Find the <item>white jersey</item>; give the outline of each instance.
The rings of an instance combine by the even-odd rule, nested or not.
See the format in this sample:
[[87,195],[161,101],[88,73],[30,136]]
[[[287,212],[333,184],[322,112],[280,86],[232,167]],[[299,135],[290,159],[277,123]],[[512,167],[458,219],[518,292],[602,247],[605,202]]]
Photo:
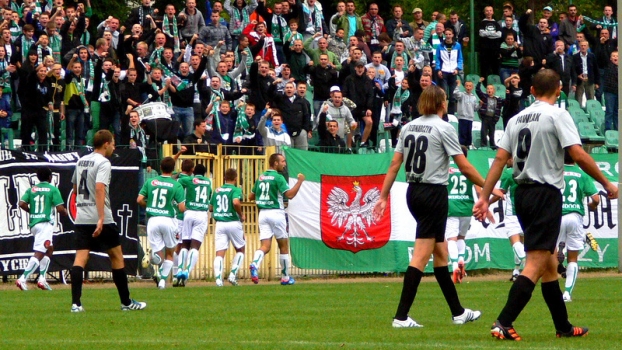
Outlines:
[[76,200],[77,206],[77,213],[76,224],[83,225],[96,225],[99,219],[98,213],[95,200],[96,194],[96,183],[104,183],[105,189],[104,224],[109,224],[114,223],[111,210],[109,195],[109,187],[111,176],[111,165],[110,161],[99,153],[94,152],[79,159],[76,165],[76,168],[72,178],[72,183],[77,186]]
[[550,184],[560,189],[564,189],[564,148],[577,144],[581,145],[581,140],[573,121],[568,112],[553,105],[541,101],[537,101],[514,117],[510,119],[504,135],[498,145],[513,155],[514,164],[513,169],[513,177],[518,184],[533,183]]
[[410,122],[403,127],[396,147],[395,152],[404,154],[404,163],[407,182],[447,185],[449,174],[449,158],[463,153],[460,147],[457,134],[454,127],[441,119],[438,115],[425,115]]

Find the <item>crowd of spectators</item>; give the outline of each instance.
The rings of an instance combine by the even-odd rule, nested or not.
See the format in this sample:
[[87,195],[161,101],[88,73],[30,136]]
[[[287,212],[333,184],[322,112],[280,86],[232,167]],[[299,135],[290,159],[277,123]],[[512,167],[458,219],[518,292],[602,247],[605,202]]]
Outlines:
[[[2,20],[0,42],[0,125],[4,131],[20,123],[20,137],[23,149],[59,150],[63,134],[68,148],[85,144],[88,130],[92,128],[91,105],[98,108],[100,129],[111,129],[119,142],[148,144],[151,131],[139,132],[130,112],[149,102],[161,103],[172,117],[173,140],[202,145],[250,146],[248,152],[261,152],[264,145],[287,146],[303,149],[319,146],[321,150],[341,153],[380,146],[379,129],[389,129],[394,144],[401,125],[419,116],[417,102],[422,90],[434,83],[447,91],[448,113],[458,117],[460,142],[470,147],[472,122],[479,115],[482,125],[482,145],[494,146],[494,129],[500,117],[504,124],[528,102],[531,76],[541,68],[551,68],[559,73],[564,94],[581,102],[595,98],[606,103],[606,129],[617,129],[617,26],[611,6],[605,6],[602,18],[583,17],[574,4],[556,15],[550,5],[535,13],[531,10],[518,11],[508,2],[500,15],[487,5],[476,27],[477,38],[470,38],[468,27],[456,12],[445,14],[436,11],[426,18],[421,8],[407,9],[395,3],[389,19],[380,17],[378,3],[369,3],[366,9],[357,8],[353,1],[340,2],[327,12],[317,0],[278,0],[269,7],[265,0],[245,0],[205,1],[205,14],[198,9],[196,0],[186,0],[184,9],[144,0],[123,19],[110,16],[100,23],[90,23],[92,12],[90,0],[68,1],[0,0]],[[480,81],[465,82],[465,56],[468,45],[477,45],[479,71]],[[498,75],[507,92],[503,98],[494,84],[482,84],[489,75]],[[10,123],[14,112],[21,112],[20,120]],[[189,153],[205,149],[188,146]]]

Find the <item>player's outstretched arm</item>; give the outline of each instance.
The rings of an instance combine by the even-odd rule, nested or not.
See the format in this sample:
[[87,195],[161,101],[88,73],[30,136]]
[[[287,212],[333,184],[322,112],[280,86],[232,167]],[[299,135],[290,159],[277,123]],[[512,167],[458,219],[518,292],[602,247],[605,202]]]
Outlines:
[[460,170],[461,173],[474,184],[478,186],[484,186],[484,179],[474,166],[471,164],[463,154],[459,154],[452,157],[454,161]]
[[57,205],[56,208],[57,212],[61,215],[66,216],[68,216],[68,213],[64,205]]
[[592,157],[584,151],[581,145],[577,144],[566,148],[568,152],[572,158],[579,166],[583,170],[589,175],[601,184],[607,192],[610,199],[618,198],[618,188],[609,181],[599,169]]
[[29,208],[29,204],[24,201],[21,201],[20,199],[19,206],[20,208],[25,211],[29,213],[30,212]]
[[499,148],[484,183],[480,197],[473,208],[473,213],[477,220],[483,221],[486,217],[488,212],[489,201],[488,199],[501,175],[506,164],[511,155],[506,149]]
[[296,195],[305,179],[305,178],[304,174],[300,173],[299,173],[297,177],[298,179],[297,183],[291,189],[287,190],[284,194],[288,199],[293,199]]

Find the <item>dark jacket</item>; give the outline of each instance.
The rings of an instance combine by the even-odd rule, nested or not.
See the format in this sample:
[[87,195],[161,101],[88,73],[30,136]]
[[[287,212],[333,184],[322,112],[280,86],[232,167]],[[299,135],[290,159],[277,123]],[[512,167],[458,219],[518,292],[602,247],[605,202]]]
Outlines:
[[[75,48],[81,45],[80,40],[86,28],[85,21],[85,17],[83,13],[78,19],[76,25],[72,34],[68,32],[72,22],[68,20],[64,22],[64,23],[60,29],[60,34],[62,38],[61,51],[61,55],[64,56],[70,51]],[[64,61],[64,65],[70,61],[68,60]]]
[[552,53],[546,56],[546,68],[555,70],[560,76],[564,86],[568,86],[574,84],[574,80],[573,60],[571,55],[564,53],[564,63],[562,69],[562,61],[559,55],[555,53]]
[[308,64],[305,68],[305,72],[310,75],[312,84],[314,88],[313,95],[313,100],[326,100],[330,98],[330,88],[338,83],[338,76],[337,71],[333,68],[328,68],[330,67],[323,68],[319,65],[309,66]]
[[[391,18],[385,22],[385,26],[387,33],[391,39],[394,37],[394,33],[397,28],[397,21],[395,18]],[[405,35],[403,34],[400,36],[404,37],[412,37],[414,33],[414,32],[408,21],[404,19],[401,20],[402,27],[401,27],[403,32],[407,32],[409,33]]]
[[610,93],[618,95],[618,66],[609,61],[609,64],[605,71],[603,87],[604,92]]
[[54,90],[51,84],[51,79],[47,77],[40,83],[35,70],[33,70],[24,81],[19,84],[18,94],[21,101],[27,101],[27,103],[22,103],[22,113],[33,115],[41,115],[47,113],[43,108],[48,107],[48,103],[52,102]]
[[[467,25],[461,20],[459,18],[458,22],[458,26],[459,30],[454,33],[454,41],[458,42],[461,45],[463,45],[462,39],[466,37],[470,37],[469,29]],[[449,20],[445,22],[445,28],[451,28],[455,30],[456,29],[451,23]]]
[[[589,85],[600,82],[600,77],[599,70],[596,63],[596,58],[594,54],[587,52],[587,65],[588,83]],[[581,56],[581,53],[578,53],[572,56],[573,61],[574,75],[573,84],[578,85],[583,81],[577,77],[583,73],[583,68]]]
[[343,91],[343,96],[348,98],[354,102],[358,106],[352,113],[353,117],[357,120],[363,116],[367,110],[371,110],[373,106],[374,92],[373,82],[368,78],[365,71],[362,76],[359,76],[355,73],[347,77],[344,83],[342,91]]
[[298,81],[306,81],[306,76],[305,69],[307,65],[307,57],[303,50],[298,54],[290,48],[290,43],[288,40],[284,45],[284,53],[291,70],[291,75]]
[[308,132],[311,130],[310,119],[310,114],[308,109],[302,98],[295,94],[293,102],[286,96],[281,94],[275,94],[270,106],[277,108],[281,111],[283,117],[283,121],[286,126],[289,136],[296,137],[304,130]]
[[264,109],[265,109],[266,103],[269,102],[276,93],[276,85],[273,84],[274,79],[268,76],[261,76],[258,72],[258,63],[253,61],[249,74],[249,78],[247,82],[247,87],[250,88],[249,97],[249,101],[255,105],[256,114]]
[[317,145],[319,148],[320,152],[333,153],[342,153],[346,150],[346,145],[343,139],[337,134],[334,136],[330,134],[327,130],[326,121],[326,113],[322,112],[319,116],[318,128],[318,135],[320,140]]
[[553,42],[550,34],[541,33],[537,26],[527,24],[530,14],[523,14],[519,20],[519,29],[523,36],[523,57],[532,56],[536,62],[540,62],[549,54],[553,52]]
[[[476,93],[478,97],[484,103],[479,105],[481,106],[478,111],[481,118],[487,118],[486,114],[488,106],[488,95],[481,90],[481,82],[478,82],[475,88]],[[505,103],[505,99],[496,96],[492,98],[496,100],[495,112],[493,117],[496,123],[501,115],[501,109]]]

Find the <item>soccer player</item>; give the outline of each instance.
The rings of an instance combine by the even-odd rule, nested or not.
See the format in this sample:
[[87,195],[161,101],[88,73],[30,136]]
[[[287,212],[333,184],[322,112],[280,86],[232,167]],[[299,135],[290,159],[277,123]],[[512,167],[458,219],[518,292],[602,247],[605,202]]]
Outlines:
[[187,161],[193,166],[193,170],[194,176],[181,176],[185,174],[180,174],[178,181],[185,190],[186,200],[186,210],[184,213],[182,234],[182,247],[179,254],[179,269],[176,277],[178,282],[179,286],[184,286],[199,257],[199,250],[202,244],[208,228],[209,214],[209,205],[212,194],[212,182],[209,178],[205,177],[206,167],[201,164],[194,166],[191,160],[184,160],[182,164],[182,171],[188,170],[186,165]]
[[454,284],[448,272],[448,251],[445,235],[448,211],[448,197],[449,157],[452,157],[462,174],[474,184],[482,186],[484,179],[468,161],[461,150],[456,132],[451,125],[441,119],[447,108],[445,92],[440,87],[432,86],[425,89],[420,96],[418,106],[421,117],[406,124],[402,129],[393,158],[386,175],[380,197],[373,210],[375,220],[381,220],[387,205],[388,195],[405,158],[404,168],[409,185],[406,195],[408,208],[417,222],[416,241],[412,258],[404,276],[404,282],[400,300],[392,325],[396,328],[423,327],[407,315],[415,298],[424,270],[432,253],[434,257],[434,274],[450,309],[454,324],[462,324],[480,319],[481,312],[463,308],[461,304]]
[[520,268],[523,264],[526,256],[523,242],[522,241],[523,231],[516,215],[515,196],[515,192],[518,185],[514,180],[512,167],[513,161],[509,158],[506,169],[503,172],[500,179],[501,183],[500,190],[504,193],[506,198],[509,197],[509,201],[506,200],[506,207],[504,219],[504,229],[507,235],[513,249],[515,266],[510,281],[515,281],[520,274]]
[[513,283],[505,306],[491,328],[492,336],[499,339],[522,340],[512,325],[529,301],[537,282],[542,279],[541,290],[552,317],[557,337],[585,336],[588,332],[587,328],[573,326],[569,321],[566,307],[558,281],[557,262],[555,251],[562,215],[562,195],[560,191],[564,187],[563,168],[565,148],[581,168],[603,185],[610,198],[617,198],[618,190],[600,171],[592,158],[583,150],[577,130],[568,112],[554,105],[561,93],[560,76],[554,70],[546,69],[534,74],[531,90],[537,101],[510,120],[486,180],[482,193],[473,210],[475,217],[481,220],[485,217],[489,203],[486,199],[498,180],[508,159],[513,158],[513,176],[518,185],[515,194],[516,213],[524,233],[526,260],[525,268]]
[[566,243],[568,263],[566,273],[565,290],[563,294],[563,298],[565,302],[570,302],[572,292],[578,276],[578,266],[577,264],[579,252],[583,249],[585,242],[585,231],[583,227],[583,217],[585,214],[584,201],[584,197],[591,197],[592,201],[588,201],[588,205],[593,211],[597,208],[600,202],[600,196],[591,178],[577,166],[572,158],[566,151],[564,157],[564,184],[561,227],[558,242],[564,241]]
[[50,184],[52,177],[52,173],[50,169],[46,167],[42,167],[37,170],[37,176],[39,183],[28,189],[21,199],[19,203],[20,208],[29,213],[29,225],[34,238],[34,246],[33,244],[34,255],[30,259],[23,274],[16,281],[17,287],[24,291],[28,290],[26,282],[29,275],[38,267],[40,272],[37,284],[38,288],[45,290],[52,290],[46,280],[46,276],[53,250],[53,233],[55,221],[54,207],[59,214],[67,215],[60,192],[57,187]]
[[171,157],[166,157],[161,162],[161,175],[152,180],[145,183],[139,193],[137,203],[145,208],[148,216],[147,229],[147,237],[152,250],[151,254],[152,264],[160,266],[158,281],[158,289],[165,289],[166,280],[173,266],[173,254],[176,247],[179,232],[177,223],[175,219],[176,213],[176,206],[180,212],[186,211],[184,189],[178,182],[171,178],[175,165],[175,160]]
[[281,285],[291,285],[296,282],[289,274],[290,259],[289,252],[287,226],[283,201],[284,196],[289,199],[293,199],[298,192],[305,178],[304,174],[298,174],[298,180],[294,187],[289,187],[284,177],[280,174],[286,166],[285,156],[276,152],[269,157],[269,169],[261,175],[254,184],[253,191],[249,196],[249,200],[255,200],[257,206],[260,210],[258,218],[261,246],[254,254],[254,258],[250,266],[251,279],[256,285],[259,281],[258,270],[264,255],[270,251],[273,236],[276,238],[280,253],[281,277]]
[[112,216],[108,191],[111,177],[111,162],[106,158],[111,156],[115,148],[115,143],[112,133],[107,130],[100,130],[95,133],[93,140],[94,151],[78,160],[72,179],[73,185],[73,193],[76,197],[77,216],[75,224],[76,241],[75,242],[76,254],[73,267],[71,269],[72,303],[71,312],[84,312],[81,300],[84,268],[88,262],[90,251],[107,252],[111,261],[112,275],[115,284],[121,301],[121,311],[142,310],[147,306],[145,302],[138,302],[130,298],[127,275],[124,271],[124,259],[120,239],[119,231]]
[[237,178],[237,170],[228,168],[225,172],[225,184],[214,192],[210,202],[210,209],[213,213],[213,217],[216,222],[215,227],[215,243],[216,257],[214,261],[214,272],[216,279],[216,285],[222,288],[223,284],[222,274],[224,257],[231,241],[235,247],[236,253],[233,260],[228,280],[232,285],[237,286],[237,273],[243,261],[245,250],[245,242],[242,223],[246,220],[242,210],[241,202],[243,198],[242,190],[235,185]]

